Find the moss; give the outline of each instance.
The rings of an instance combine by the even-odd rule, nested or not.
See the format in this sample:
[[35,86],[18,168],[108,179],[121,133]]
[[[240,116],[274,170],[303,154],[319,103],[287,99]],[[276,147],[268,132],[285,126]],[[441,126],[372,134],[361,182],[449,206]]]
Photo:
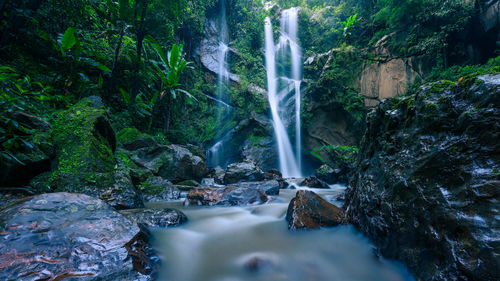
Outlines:
[[444,92],[444,91],[453,87],[457,84],[456,83],[448,80],[443,80],[432,84],[431,87],[431,89],[429,90],[431,93],[435,93],[440,94]]
[[182,181],[178,183],[177,184],[177,185],[192,186],[199,186],[199,183],[197,181],[193,180],[186,180]]
[[[102,136],[95,131],[97,122],[99,118],[105,118],[106,114],[105,110],[95,107],[90,100],[83,100],[69,110],[58,112],[52,135],[57,151],[57,167],[53,172],[51,176],[51,180],[58,181],[63,185],[73,181],[76,188],[78,185],[93,184],[109,184],[112,180],[112,175],[115,165],[115,161],[110,143]],[[69,181],[63,180],[65,177]]]
[[117,133],[117,139],[120,143],[125,144],[130,144],[134,142],[142,136],[142,133],[138,130],[135,128],[124,128]]

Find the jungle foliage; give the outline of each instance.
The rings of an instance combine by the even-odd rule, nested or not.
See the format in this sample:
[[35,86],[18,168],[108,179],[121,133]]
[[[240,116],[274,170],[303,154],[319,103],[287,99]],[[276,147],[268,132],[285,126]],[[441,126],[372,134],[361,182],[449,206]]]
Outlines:
[[299,37],[305,60],[323,54],[326,60],[306,66],[304,70],[305,86],[304,109],[311,102],[337,102],[359,119],[363,118],[365,111],[362,98],[354,85],[364,64],[375,61],[374,47],[381,38],[386,37],[391,54],[402,57],[418,55],[436,58],[427,80],[446,78],[455,81],[464,72],[474,72],[486,59],[471,58],[465,51],[464,40],[470,40],[474,18],[482,1],[446,0],[277,0],[270,6],[259,0],[226,0],[231,52],[229,59],[231,71],[239,76],[239,83],[231,83],[229,103],[234,109],[222,129],[216,126],[217,105],[213,100],[216,90],[216,76],[207,71],[197,59],[196,49],[203,36],[208,19],[217,17],[219,0],[20,0],[8,0],[0,2],[0,107],[2,155],[8,155],[9,150],[23,145],[25,139],[8,116],[9,112],[24,111],[51,121],[59,110],[66,109],[85,97],[94,95],[101,96],[110,110],[116,131],[133,126],[153,135],[161,134],[171,142],[182,143],[186,142],[201,143],[210,142],[251,114],[267,114],[268,108],[265,94],[258,90],[266,88],[263,49],[263,21],[267,15],[278,21],[282,9],[300,5],[299,26]]

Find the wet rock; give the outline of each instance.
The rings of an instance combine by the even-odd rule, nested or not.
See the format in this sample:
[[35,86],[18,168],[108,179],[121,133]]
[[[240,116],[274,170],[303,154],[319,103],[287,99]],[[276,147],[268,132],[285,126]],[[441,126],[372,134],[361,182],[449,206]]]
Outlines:
[[127,257],[128,253],[124,246],[128,242],[139,232],[139,228],[123,216],[116,212],[103,201],[83,194],[59,193],[51,193],[26,198],[16,204],[0,210],[0,280],[61,280],[67,278],[74,278],[80,280],[151,280],[149,276],[142,275],[133,270],[132,262]]
[[221,166],[217,166],[211,171],[209,176],[215,180],[215,183],[219,184],[223,184],[224,182],[224,180],[225,170],[220,167]]
[[244,161],[246,162],[236,163],[230,164],[227,168],[225,172],[224,179],[224,184],[231,184],[240,182],[245,181],[259,181],[264,179],[264,174],[260,168],[256,166],[254,162],[248,161]]
[[200,185],[197,181],[193,180],[183,180],[185,181],[178,182],[177,185],[179,185],[195,187]]
[[269,181],[253,182],[246,182],[240,183],[239,182],[238,187],[246,188],[250,188],[259,190],[267,195],[277,195],[279,194],[279,190],[281,187],[281,183],[276,180],[267,180]]
[[186,204],[193,205],[207,205],[211,206],[214,205],[235,206],[255,204],[261,204],[267,202],[269,199],[264,193],[257,189],[252,188],[232,187],[227,187],[223,188],[198,188],[190,191],[186,198]]
[[146,224],[139,223],[138,226],[140,230],[129,242],[124,245],[129,255],[132,259],[133,269],[142,274],[151,276],[153,280],[157,279],[160,271],[161,265],[161,260],[156,250],[152,246],[154,239],[152,234],[148,228]]
[[130,151],[134,151],[143,148],[152,147],[158,144],[157,143],[152,136],[142,133],[135,128],[127,128],[120,130],[117,134],[117,139],[120,144],[126,149]]
[[212,161],[209,165],[213,167],[218,166],[227,167],[227,165],[244,161],[252,161],[260,168],[266,170],[277,166],[278,160],[277,152],[272,141],[273,131],[272,123],[266,115],[259,115],[252,112],[250,118],[243,120],[232,130],[227,133],[223,138],[212,146],[221,146],[214,151],[209,150],[208,153]]
[[[326,164],[335,169],[342,169],[350,164],[343,155],[336,150],[326,149],[320,149],[330,145],[358,146],[365,129],[364,117],[358,120],[352,116],[352,113],[345,110],[341,104],[334,102],[328,103],[317,101],[310,103],[306,109],[311,116],[311,122],[304,128],[303,141],[305,149],[316,152]],[[316,91],[323,91],[321,87]]]
[[50,139],[50,132],[51,128],[50,124],[40,118],[24,112],[15,111],[13,112],[1,112],[0,115],[9,119],[18,124],[17,128],[13,126],[9,127],[4,123],[0,123],[0,129],[6,132],[10,132],[17,135],[26,137],[26,143],[20,143],[19,147],[10,152],[14,158],[8,159],[2,157],[2,161],[0,161],[0,186],[24,186],[28,184],[32,178],[42,173],[50,170],[51,166],[51,162],[55,156],[55,152],[54,147]]
[[269,269],[273,267],[273,262],[260,257],[253,257],[243,265],[250,272],[260,272],[264,270]]
[[213,178],[204,178],[203,180],[202,178],[201,185],[204,186],[215,186],[216,184],[215,179]]
[[498,204],[500,197],[500,114],[500,75],[468,76],[460,79],[460,83],[444,81],[424,86],[417,94],[388,100],[382,103],[369,114],[367,131],[360,149],[360,162],[355,171],[345,204],[349,220],[374,241],[384,256],[398,259],[406,263],[419,280],[500,280],[500,249],[497,238],[500,231]]
[[323,164],[321,167],[316,170],[316,174],[315,174],[317,178],[325,182],[333,184],[333,183],[337,183],[341,182],[343,183],[347,183],[347,175],[346,177],[344,172],[343,174],[341,169],[334,169],[327,165],[328,164]]
[[188,149],[182,146],[171,144],[173,145],[158,145],[151,147],[142,148],[133,152],[132,158],[137,165],[147,168],[152,171],[152,173],[175,183],[187,180],[193,180],[200,181],[208,172],[205,161],[202,157],[195,155]]
[[319,179],[315,176],[311,176],[306,178],[300,183],[300,186],[305,186],[313,188],[322,188],[326,189],[330,188],[328,184],[325,182]]
[[242,150],[241,154],[243,158],[247,161],[253,161],[256,165],[262,169],[268,169],[272,167],[276,166],[277,160],[276,154],[276,150],[274,146],[274,140],[272,136],[263,136],[257,137],[253,136],[253,138],[247,139],[242,146]]
[[136,209],[132,210],[126,210],[119,212],[130,220],[135,224],[143,224],[149,227],[161,227],[176,226],[187,222],[187,218],[185,214],[178,210],[174,209]]
[[315,193],[310,191],[300,190],[289,204],[287,212],[286,219],[289,223],[288,227],[290,230],[307,229],[314,229],[322,227],[329,227],[336,226],[342,223],[344,219],[344,212],[339,208],[323,199]]
[[143,200],[146,202],[163,202],[180,199],[180,192],[178,188],[177,188],[169,181],[160,177],[153,177],[155,176],[149,178],[144,182],[140,184],[140,189],[143,195]]
[[277,169],[273,168],[268,170],[264,173],[264,179],[266,180],[270,180],[274,179],[280,181],[278,180],[283,180],[282,173]]
[[[216,19],[206,19],[204,31],[204,35],[198,46],[196,47],[195,51],[200,60],[204,67],[215,74],[219,74],[220,70],[219,55],[219,50],[220,38],[218,24]],[[230,72],[228,75],[231,80],[238,82],[239,80],[239,76]],[[233,51],[231,48],[228,50]]]

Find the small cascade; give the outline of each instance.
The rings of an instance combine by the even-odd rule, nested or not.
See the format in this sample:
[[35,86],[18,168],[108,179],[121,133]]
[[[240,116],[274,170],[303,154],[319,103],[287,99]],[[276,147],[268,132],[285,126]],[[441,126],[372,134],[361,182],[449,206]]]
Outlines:
[[[218,105],[216,119],[216,126],[219,131],[222,130],[225,119],[230,114],[231,108],[228,104],[228,90],[230,83],[229,74],[228,52],[229,54],[229,35],[228,31],[225,0],[220,0],[220,7],[219,30],[218,62],[219,64],[218,70],[217,97]],[[225,166],[224,151],[224,138],[220,138],[213,146],[208,149],[207,156],[210,167],[221,166]]]
[[[272,24],[270,18],[266,18],[265,25],[265,51],[267,76],[268,98],[271,110],[275,135],[278,146],[280,168],[284,177],[302,177],[301,156],[301,63],[302,57],[300,47],[297,42],[298,18],[298,8],[292,8],[282,12],[281,23],[281,34],[277,45],[274,44]],[[294,150],[287,130],[290,125],[292,119],[295,123],[295,148]],[[289,115],[291,111],[295,115]],[[294,108],[289,108],[294,104]]]

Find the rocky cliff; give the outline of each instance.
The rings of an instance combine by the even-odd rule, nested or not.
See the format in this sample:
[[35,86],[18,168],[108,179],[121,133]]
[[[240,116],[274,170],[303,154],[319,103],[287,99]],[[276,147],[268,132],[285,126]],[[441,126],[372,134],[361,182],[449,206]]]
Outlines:
[[346,206],[348,218],[364,233],[371,237],[385,256],[403,260],[420,280],[500,280],[500,225],[498,204],[500,197],[500,75],[484,75],[461,78],[458,83],[447,81],[424,86],[418,94],[385,100],[369,114],[366,134],[360,149],[360,158],[347,197]]

